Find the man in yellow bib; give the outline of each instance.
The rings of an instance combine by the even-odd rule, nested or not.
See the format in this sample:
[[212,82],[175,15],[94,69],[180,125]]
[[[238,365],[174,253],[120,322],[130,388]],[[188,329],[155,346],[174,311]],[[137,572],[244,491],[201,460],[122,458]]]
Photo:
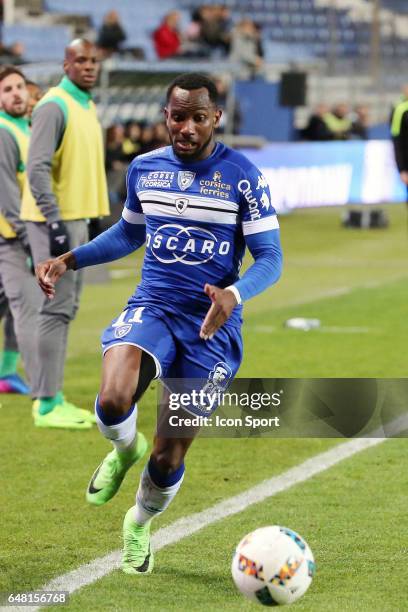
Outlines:
[[31,331],[36,327],[37,314],[42,298],[28,264],[27,259],[30,254],[25,224],[19,219],[22,197],[29,197],[25,170],[30,132],[27,116],[28,94],[25,77],[19,69],[13,66],[2,66],[0,73],[0,181],[0,314],[9,305],[12,315],[17,340],[13,340],[12,321],[7,322],[10,329],[6,337],[5,351],[2,356],[0,372],[0,392],[28,392],[28,388],[16,373],[16,368],[19,348],[22,355],[25,371],[32,387],[36,387],[37,369],[36,344]]
[[[109,214],[108,196],[104,163],[104,151],[102,133],[90,92],[96,81],[99,70],[95,46],[86,40],[76,39],[67,47],[63,66],[65,75],[58,86],[50,89],[35,108],[32,123],[32,135],[28,157],[28,174],[31,191],[36,201],[23,201],[21,217],[26,223],[29,240],[35,263],[63,253],[88,241],[88,221]],[[58,284],[55,299],[51,301],[44,299],[40,311],[37,329],[37,336],[40,374],[40,386],[36,395],[39,399],[34,403],[33,410],[35,425],[42,427],[60,427],[57,415],[62,410],[74,429],[77,423],[95,423],[95,416],[88,411],[78,408],[66,400],[62,392],[64,368],[69,323],[74,319],[78,307],[83,278],[71,272]]]
[[[17,339],[15,333],[13,318],[0,276],[0,319],[3,323],[3,349],[0,353],[0,393],[12,393],[29,394],[30,390],[27,385],[17,372],[17,367],[20,355]],[[11,129],[18,130],[13,116],[3,110],[1,140],[1,154],[6,156],[6,160],[2,157],[2,165],[3,171],[0,175],[0,190],[3,194],[3,199],[6,199],[6,195],[15,183],[15,171],[10,150],[14,149],[15,163],[20,163],[21,153],[19,149],[19,143]],[[42,96],[42,90],[35,82],[25,80],[25,85],[28,92],[28,104],[26,114],[29,124],[30,122],[33,108]],[[16,222],[22,228],[19,218],[21,203],[21,190],[17,188],[16,197],[7,197],[8,203],[15,206],[14,214],[17,219],[9,219],[12,224]],[[3,66],[1,70],[4,78],[14,75],[11,80],[17,81],[21,87],[25,78],[21,71],[13,72],[13,66]],[[28,132],[26,128],[26,123],[23,119],[22,124],[24,128],[20,133],[20,139],[26,139],[28,148]],[[11,93],[10,83],[6,83],[6,88]],[[23,275],[27,272],[24,264]],[[7,188],[7,180],[11,181]]]

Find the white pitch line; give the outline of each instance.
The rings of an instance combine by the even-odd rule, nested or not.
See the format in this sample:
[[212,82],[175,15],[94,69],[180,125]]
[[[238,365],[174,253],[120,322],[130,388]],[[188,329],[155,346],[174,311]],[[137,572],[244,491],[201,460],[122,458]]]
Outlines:
[[[372,333],[375,331],[379,331],[372,328],[367,327],[351,326],[323,326],[315,328],[308,330],[299,330],[302,331],[324,333],[338,333],[353,334]],[[250,331],[261,333],[273,333],[279,330],[288,329],[283,326],[280,327],[271,325],[253,325],[249,324],[245,327],[247,331],[252,332]]]
[[[152,544],[155,551],[177,542],[191,535],[216,522],[243,511],[250,506],[289,489],[295,485],[304,482],[339,463],[355,454],[384,442],[387,438],[376,437],[384,434],[383,428],[373,431],[371,437],[350,440],[313,457],[277,476],[271,478],[237,495],[224,500],[202,511],[179,519],[169,525],[158,530],[152,537]],[[102,557],[98,558],[52,580],[37,591],[67,591],[71,594],[105,576],[120,567],[121,551],[117,550]],[[405,415],[392,422],[388,428],[388,435],[394,435],[408,428],[407,419]],[[36,612],[42,608],[35,606],[13,607],[14,612]],[[0,607],[2,611],[9,612],[9,607]]]

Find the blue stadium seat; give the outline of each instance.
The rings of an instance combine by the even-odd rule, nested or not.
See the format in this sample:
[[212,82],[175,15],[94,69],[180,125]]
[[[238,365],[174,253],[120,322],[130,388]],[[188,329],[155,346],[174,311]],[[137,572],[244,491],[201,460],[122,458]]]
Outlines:
[[24,45],[25,49],[24,55],[31,61],[44,61],[61,60],[64,54],[64,50],[72,36],[71,29],[66,26],[37,26],[19,25],[4,25],[2,30],[3,42],[7,47],[18,41]]

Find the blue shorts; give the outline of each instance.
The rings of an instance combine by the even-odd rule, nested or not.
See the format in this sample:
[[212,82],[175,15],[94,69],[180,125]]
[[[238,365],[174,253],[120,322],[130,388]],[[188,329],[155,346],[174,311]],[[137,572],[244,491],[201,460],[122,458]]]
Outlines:
[[[111,324],[102,334],[102,345],[104,353],[114,346],[127,344],[137,346],[153,357],[156,365],[156,378],[160,378],[172,392],[189,392],[193,389],[205,389],[210,392],[221,392],[227,388],[236,374],[242,361],[242,341],[240,327],[226,325],[220,328],[211,340],[205,341],[200,338],[199,333],[203,318],[189,314],[170,312],[158,306],[149,304],[145,306],[128,306]],[[195,414],[203,414],[199,406],[190,410]],[[216,408],[215,402],[210,412]]]

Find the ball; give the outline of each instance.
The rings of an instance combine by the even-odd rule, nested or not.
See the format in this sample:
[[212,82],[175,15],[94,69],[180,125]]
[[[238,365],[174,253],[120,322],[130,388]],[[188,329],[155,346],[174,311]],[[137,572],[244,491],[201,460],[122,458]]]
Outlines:
[[294,531],[285,527],[275,525],[260,528],[246,535],[240,542],[235,551],[232,562],[232,577],[239,591],[251,600],[260,604],[267,606],[290,604],[299,599],[308,589],[315,573],[315,563],[313,553],[304,539]]

